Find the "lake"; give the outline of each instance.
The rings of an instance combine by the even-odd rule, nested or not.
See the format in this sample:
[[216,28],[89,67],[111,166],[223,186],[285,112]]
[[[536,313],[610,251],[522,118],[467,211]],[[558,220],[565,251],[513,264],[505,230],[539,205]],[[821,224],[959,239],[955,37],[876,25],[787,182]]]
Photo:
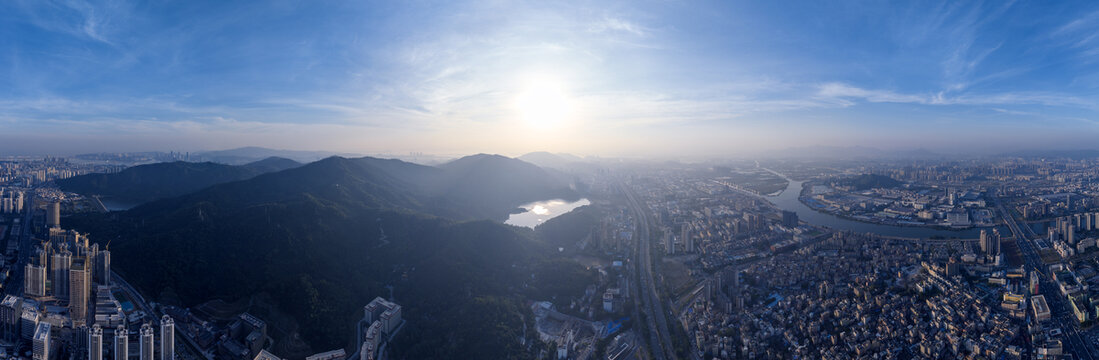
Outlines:
[[560,199],[535,202],[522,205],[519,207],[525,210],[524,212],[510,215],[504,224],[533,228],[545,221],[569,212],[579,207],[591,204],[586,198],[571,202]]

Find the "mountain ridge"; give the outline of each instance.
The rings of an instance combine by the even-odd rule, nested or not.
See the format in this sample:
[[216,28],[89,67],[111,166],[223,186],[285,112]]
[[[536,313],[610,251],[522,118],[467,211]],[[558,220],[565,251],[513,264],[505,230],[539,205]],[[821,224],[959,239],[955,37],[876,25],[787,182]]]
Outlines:
[[[527,189],[526,184],[506,184],[544,175],[537,166],[509,158],[486,155],[473,157],[438,168],[385,159],[331,157],[299,167],[209,187],[193,193],[151,202],[105,218],[90,215],[72,220],[80,230],[94,234],[97,242],[113,241],[111,248],[118,270],[145,294],[177,293],[185,306],[213,299],[237,299],[265,292],[280,294],[279,306],[301,323],[305,340],[318,350],[342,346],[363,304],[392,288],[397,301],[405,307],[409,328],[394,351],[404,358],[459,358],[465,349],[479,349],[482,358],[531,358],[530,349],[521,343],[540,344],[526,320],[529,310],[523,304],[523,296],[538,289],[531,276],[556,253],[530,230],[487,220],[534,195],[516,198],[516,194],[471,204],[469,194],[504,185],[504,189]],[[493,339],[451,331],[446,324],[464,324],[499,332]],[[454,306],[497,314],[487,317],[449,311]],[[536,294],[553,293],[557,287],[547,287]],[[437,183],[457,179],[450,187]],[[584,274],[582,266],[569,274]],[[416,176],[433,177],[412,182]]]
[[181,195],[213,185],[228,182],[247,179],[261,174],[280,171],[300,166],[298,162],[283,158],[273,157],[242,165],[228,165],[210,162],[195,162],[175,161],[134,166],[112,174],[87,174],[56,181],[62,190],[89,195],[98,195],[114,197],[142,203]]

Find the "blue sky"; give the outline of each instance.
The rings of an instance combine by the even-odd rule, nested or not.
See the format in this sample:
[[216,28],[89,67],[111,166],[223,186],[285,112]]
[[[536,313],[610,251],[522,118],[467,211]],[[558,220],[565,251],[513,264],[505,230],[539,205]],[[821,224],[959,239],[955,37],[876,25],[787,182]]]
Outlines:
[[[17,153],[216,149],[250,145],[295,149],[321,149],[365,153],[418,151],[451,154],[490,152],[515,155],[537,150],[610,155],[635,154],[721,155],[806,145],[845,145],[985,152],[1016,148],[1094,148],[1099,124],[1099,2],[809,2],[761,1],[754,2],[606,1],[560,2],[170,1],[0,1],[0,152]],[[548,94],[558,100],[533,107],[516,98]]]

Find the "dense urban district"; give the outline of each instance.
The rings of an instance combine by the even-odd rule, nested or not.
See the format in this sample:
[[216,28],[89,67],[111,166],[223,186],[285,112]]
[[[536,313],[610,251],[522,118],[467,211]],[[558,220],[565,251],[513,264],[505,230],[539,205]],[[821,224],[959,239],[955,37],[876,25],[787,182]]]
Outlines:
[[[476,249],[463,261],[392,262],[377,270],[335,269],[371,278],[368,293],[342,297],[359,302],[322,309],[333,284],[303,276],[314,312],[288,308],[299,302],[281,300],[266,287],[248,295],[187,284],[177,273],[141,268],[160,253],[111,257],[111,244],[132,233],[103,230],[115,223],[144,230],[160,217],[139,218],[133,213],[180,205],[189,221],[205,223],[225,210],[186,203],[198,194],[246,191],[258,182],[320,171],[322,165],[353,160],[331,158],[303,165],[286,159],[231,165],[186,162],[188,155],[149,153],[0,160],[0,240],[4,253],[0,315],[0,357],[38,359],[375,359],[454,358],[609,359],[1094,359],[1099,349],[1099,158],[1000,156],[968,159],[814,160],[736,160],[691,163],[596,159],[541,153],[501,161],[543,168],[541,175],[567,179],[571,189],[563,203],[585,198],[584,205],[555,214],[540,205],[504,204],[546,217],[529,226],[506,221],[523,210],[460,221],[442,229],[497,237],[495,230],[470,230],[486,218],[506,229],[506,239],[533,239],[531,251],[503,243]],[[364,251],[385,254],[417,226],[391,227],[387,212],[355,219],[375,238]],[[159,170],[190,181],[160,190],[140,180]],[[432,172],[401,161],[363,158],[392,175],[397,167]],[[479,340],[466,339],[461,328],[435,329],[460,321],[484,336]],[[426,298],[443,294],[465,302],[453,308]],[[450,171],[468,161],[464,158],[429,168]],[[423,278],[424,270],[453,277],[433,282]],[[103,184],[136,183],[122,192]],[[273,210],[265,207],[266,226],[282,227],[269,219]],[[342,181],[325,189],[356,186]]]

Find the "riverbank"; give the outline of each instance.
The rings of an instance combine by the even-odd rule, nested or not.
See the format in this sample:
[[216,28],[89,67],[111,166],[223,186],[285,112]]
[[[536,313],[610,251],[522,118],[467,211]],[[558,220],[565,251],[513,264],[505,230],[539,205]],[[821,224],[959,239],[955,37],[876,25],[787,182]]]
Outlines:
[[[875,234],[902,238],[947,239],[953,238],[968,239],[978,239],[980,228],[958,229],[941,229],[924,226],[901,226],[880,224],[848,219],[825,212],[816,210],[800,201],[800,197],[805,190],[804,181],[793,181],[786,178],[789,182],[788,188],[777,196],[765,198],[781,210],[792,211],[798,214],[800,220],[810,224],[836,230]],[[800,191],[791,191],[796,189]]]
[[974,229],[988,228],[1001,226],[1004,224],[995,224],[988,226],[969,225],[962,227],[938,225],[933,224],[901,223],[894,223],[879,221],[873,221],[869,219],[841,213],[830,212],[812,204],[807,201],[810,197],[805,194],[810,186],[804,186],[805,185],[813,185],[803,183],[803,189],[799,194],[798,200],[808,208],[820,213],[829,215],[848,220],[869,224],[881,225],[899,227],[923,228],[947,231],[962,231]]

